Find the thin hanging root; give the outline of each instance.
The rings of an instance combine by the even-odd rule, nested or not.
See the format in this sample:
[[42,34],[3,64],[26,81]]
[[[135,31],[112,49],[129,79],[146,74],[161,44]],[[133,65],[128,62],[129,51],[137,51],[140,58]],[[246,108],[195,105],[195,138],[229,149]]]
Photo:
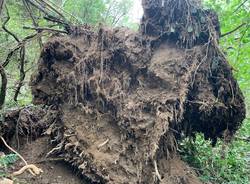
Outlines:
[[11,174],[11,176],[17,176],[22,174],[27,170],[32,170],[34,176],[41,174],[43,171],[43,170],[39,168],[32,164],[28,165],[23,166],[20,170],[19,170]]
[[107,140],[99,145],[98,144],[98,149],[99,149],[104,146],[109,142],[109,139],[107,139]]
[[156,160],[152,161],[154,162],[155,174],[157,177],[159,181],[161,181],[161,177],[159,172],[158,169]]
[[[24,158],[16,151],[8,145],[2,136],[0,137],[2,141],[6,147],[17,155],[25,164],[24,168],[25,167],[27,167],[22,173],[21,171],[21,175],[25,170],[29,169],[28,170],[31,174],[35,176],[40,174],[40,173],[43,171],[34,165],[28,165],[28,164]],[[16,172],[19,173],[21,169],[18,171]],[[16,173],[15,171],[13,174]]]

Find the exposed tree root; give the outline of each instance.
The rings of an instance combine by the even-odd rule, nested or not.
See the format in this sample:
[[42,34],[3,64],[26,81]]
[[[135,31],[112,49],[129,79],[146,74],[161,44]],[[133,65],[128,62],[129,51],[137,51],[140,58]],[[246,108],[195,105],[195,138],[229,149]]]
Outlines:
[[1,136],[0,138],[4,144],[7,148],[18,156],[25,164],[25,166],[18,171],[13,173],[12,175],[15,176],[22,174],[25,170],[28,170],[30,173],[31,174],[35,176],[40,174],[43,171],[36,166],[32,164],[30,166],[25,159],[16,151],[8,145],[3,137]]
[[[17,176],[23,174],[27,169],[32,175],[36,176],[39,175],[44,171],[33,164],[30,164],[28,165],[23,166],[20,170],[17,171],[12,173],[11,176]],[[31,171],[33,172],[30,172]]]

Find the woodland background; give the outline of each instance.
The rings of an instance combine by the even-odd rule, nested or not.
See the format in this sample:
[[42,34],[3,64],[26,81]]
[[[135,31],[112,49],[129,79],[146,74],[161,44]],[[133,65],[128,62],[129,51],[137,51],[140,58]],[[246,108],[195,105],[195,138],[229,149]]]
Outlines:
[[[62,30],[62,26],[44,19],[44,15],[48,15],[55,16],[61,14],[68,21],[76,25],[89,24],[96,28],[101,24],[113,27],[120,26],[127,26],[134,30],[139,29],[139,23],[134,22],[131,11],[132,7],[135,2],[132,0],[7,0],[2,7],[2,11],[0,21],[1,28],[0,41],[0,62],[5,71],[7,82],[7,89],[5,103],[1,110],[1,114],[8,109],[31,105],[32,96],[28,84],[31,73],[35,69],[42,45],[49,37],[53,33],[53,29]],[[250,80],[250,32],[249,28],[250,22],[250,1],[246,0],[204,0],[203,3],[206,8],[214,9],[220,17],[222,37],[220,41],[220,46],[227,55],[229,61],[234,69],[234,74],[244,94],[247,108],[247,117],[243,125],[236,135],[232,143],[226,145],[220,140],[213,149],[209,141],[205,141],[201,134],[197,136],[195,141],[187,139],[180,143],[179,147],[179,151],[183,159],[189,163],[199,174],[201,179],[206,182],[236,184],[245,184],[250,182]],[[41,12],[35,5],[42,9],[46,10],[46,12]],[[29,36],[35,34],[37,35],[29,39]],[[33,2],[33,6],[25,1]]]

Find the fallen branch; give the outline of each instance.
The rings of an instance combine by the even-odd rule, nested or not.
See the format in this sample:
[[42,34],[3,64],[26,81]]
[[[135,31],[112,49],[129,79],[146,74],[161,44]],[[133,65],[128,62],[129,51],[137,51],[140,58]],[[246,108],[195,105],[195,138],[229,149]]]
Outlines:
[[227,35],[231,34],[236,31],[242,27],[246,25],[246,23],[243,23],[234,29],[228,32],[221,35],[221,37],[227,36]]
[[[33,24],[35,27],[39,27],[39,25],[36,21],[34,15],[33,17],[32,11],[29,4],[28,5],[27,1],[23,0],[23,3],[25,7],[29,14]],[[42,38],[40,37],[38,37],[38,41],[40,48],[41,50],[43,46],[42,42]],[[38,31],[37,31],[38,33],[40,32]]]
[[32,27],[24,26],[23,29],[27,29],[39,31],[48,31],[57,32],[61,33],[68,34],[68,32],[63,30],[61,30],[50,28],[35,27]]
[[43,17],[43,18],[48,21],[56,23],[63,25],[65,26],[63,27],[69,27],[69,24],[58,18],[48,15],[46,16]]
[[[57,9],[56,9],[47,2],[43,1],[31,0],[25,0],[34,7],[42,12],[47,16],[49,17],[53,17],[53,19],[57,19],[64,23],[67,22],[66,17],[65,19],[64,15],[57,11]],[[53,14],[55,14],[59,15],[60,18],[53,16]],[[51,10],[53,11],[51,14]]]

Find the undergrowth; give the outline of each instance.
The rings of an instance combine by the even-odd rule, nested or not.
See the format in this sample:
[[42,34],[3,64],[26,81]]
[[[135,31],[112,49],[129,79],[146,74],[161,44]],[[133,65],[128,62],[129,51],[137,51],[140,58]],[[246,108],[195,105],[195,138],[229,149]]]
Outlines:
[[0,177],[2,177],[6,176],[7,172],[7,169],[18,160],[18,158],[16,154],[7,154],[9,155],[4,155],[0,157]]
[[227,145],[221,140],[219,140],[215,147],[211,147],[211,142],[204,139],[203,135],[197,133],[196,139],[192,140],[188,138],[184,140],[180,143],[180,152],[183,160],[187,162],[194,170],[196,170],[200,178],[204,182],[210,182],[214,184],[245,184],[250,183],[250,139],[249,135],[250,129],[250,119],[246,119],[243,125],[236,135],[233,141]]

